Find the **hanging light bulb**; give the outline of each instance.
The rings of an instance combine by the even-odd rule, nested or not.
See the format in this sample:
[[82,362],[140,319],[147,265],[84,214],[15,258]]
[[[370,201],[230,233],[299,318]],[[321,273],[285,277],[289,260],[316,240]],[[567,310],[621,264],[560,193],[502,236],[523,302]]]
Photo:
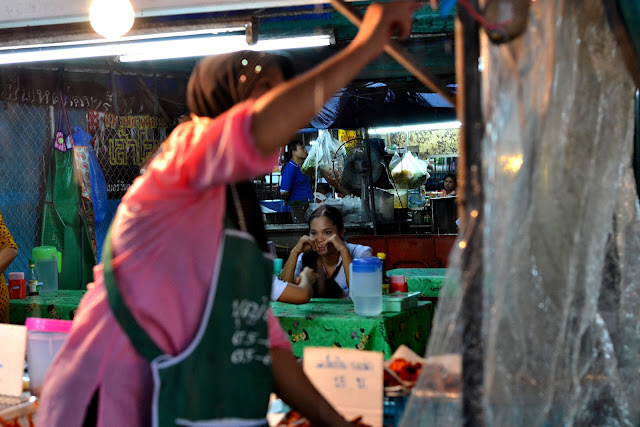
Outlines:
[[129,0],[93,0],[90,9],[90,22],[93,29],[100,35],[106,38],[117,38],[127,33],[132,27],[134,20],[134,11],[132,5]]

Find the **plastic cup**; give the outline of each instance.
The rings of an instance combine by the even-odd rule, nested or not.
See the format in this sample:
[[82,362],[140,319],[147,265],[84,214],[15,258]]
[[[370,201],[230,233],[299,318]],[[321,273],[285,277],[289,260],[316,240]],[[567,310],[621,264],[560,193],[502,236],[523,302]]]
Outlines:
[[406,279],[404,275],[396,275],[394,276],[389,276],[390,286],[390,291],[391,293],[398,292],[408,292],[408,285],[406,281]]
[[30,381],[30,390],[32,395],[39,396],[46,374],[52,361],[67,337],[73,321],[67,320],[32,318],[27,318],[25,324],[28,330],[27,337],[27,358],[28,370]]
[[283,259],[279,258],[275,258],[274,261],[274,275],[279,276],[280,272],[282,271]]

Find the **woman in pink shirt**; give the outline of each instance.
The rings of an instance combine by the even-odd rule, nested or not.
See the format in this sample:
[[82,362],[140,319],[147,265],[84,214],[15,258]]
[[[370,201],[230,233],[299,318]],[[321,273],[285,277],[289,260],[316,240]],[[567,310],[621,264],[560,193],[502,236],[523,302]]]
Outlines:
[[[291,354],[289,341],[267,307],[271,273],[259,254],[266,249],[262,220],[253,221],[253,207],[258,205],[250,185],[241,183],[270,170],[277,161],[278,151],[338,89],[347,84],[368,63],[379,55],[394,32],[403,38],[409,34],[415,2],[370,5],[357,36],[348,47],[301,76],[286,82],[279,58],[272,55],[245,52],[208,58],[196,67],[189,82],[188,101],[193,120],[180,124],[163,144],[162,151],[123,197],[104,247],[103,264],[94,267],[95,280],[80,304],[71,333],[49,370],[41,396],[37,425],[70,427],[91,424],[102,426],[175,425],[264,425],[264,414],[257,418],[263,397],[253,399],[253,392],[241,394],[242,387],[262,395],[271,389],[315,424],[336,426],[349,425],[314,389]],[[186,387],[164,397],[164,384],[172,384],[186,376]],[[255,275],[255,292],[234,293],[248,286],[247,273]],[[228,377],[218,363],[248,377]],[[208,405],[198,401],[213,396]],[[182,362],[192,363],[181,371]],[[247,416],[241,412],[246,403]],[[230,341],[216,341],[218,336]],[[258,264],[247,264],[254,258]]]

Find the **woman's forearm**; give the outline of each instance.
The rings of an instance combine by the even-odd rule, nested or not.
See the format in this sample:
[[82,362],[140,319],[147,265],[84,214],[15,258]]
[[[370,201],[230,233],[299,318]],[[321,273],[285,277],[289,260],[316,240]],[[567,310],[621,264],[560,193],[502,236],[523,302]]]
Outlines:
[[0,250],[0,274],[5,272],[5,271],[13,261],[17,257],[18,253],[17,249],[13,248],[4,248]]
[[298,411],[306,417],[316,426],[338,427],[352,425],[339,415],[311,383],[290,351],[282,348],[271,348],[274,390],[277,395],[290,406]]
[[256,147],[264,154],[268,154],[276,150],[310,120],[316,112],[320,110],[329,98],[356,76],[358,72],[369,61],[361,48],[350,46],[315,68],[260,98],[255,102],[252,130]]
[[264,154],[272,153],[283,145],[321,109],[330,97],[356,77],[362,68],[382,53],[386,44],[396,32],[403,39],[411,33],[411,17],[420,4],[413,2],[394,2],[385,4],[375,3],[369,6],[355,38],[347,47],[302,75],[270,91],[258,99],[255,104],[251,130],[256,147]]
[[352,258],[351,254],[347,248],[345,251],[341,252],[342,263],[344,271],[346,282],[349,288],[350,276],[349,272],[350,268],[350,264],[352,263]]
[[307,282],[303,282],[299,285],[296,285],[289,282],[280,296],[276,301],[292,304],[302,304],[306,303],[311,299],[313,291],[311,284]]
[[298,255],[299,257],[300,252],[294,247],[291,251],[289,256],[280,274],[280,279],[291,283],[295,282],[295,271],[297,263]]

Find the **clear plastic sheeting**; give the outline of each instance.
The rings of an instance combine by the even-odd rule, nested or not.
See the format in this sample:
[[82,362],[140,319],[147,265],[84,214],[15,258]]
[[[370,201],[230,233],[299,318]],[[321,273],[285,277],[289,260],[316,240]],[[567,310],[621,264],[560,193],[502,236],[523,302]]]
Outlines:
[[[482,50],[484,113],[487,128],[483,142],[483,189],[485,197],[482,252],[473,254],[470,268],[481,263],[483,272],[482,333],[484,344],[484,395],[482,405],[487,426],[640,426],[640,226],[638,202],[632,169],[634,89],[600,0],[563,1],[542,0],[531,3],[530,19],[525,34],[509,44],[493,45],[484,38]],[[441,294],[426,356],[463,352],[461,311],[465,284],[460,251],[453,253],[449,274]],[[407,405],[401,427],[463,425],[461,393],[434,393],[433,381],[423,372]],[[463,241],[475,225],[469,220],[464,226]]]

